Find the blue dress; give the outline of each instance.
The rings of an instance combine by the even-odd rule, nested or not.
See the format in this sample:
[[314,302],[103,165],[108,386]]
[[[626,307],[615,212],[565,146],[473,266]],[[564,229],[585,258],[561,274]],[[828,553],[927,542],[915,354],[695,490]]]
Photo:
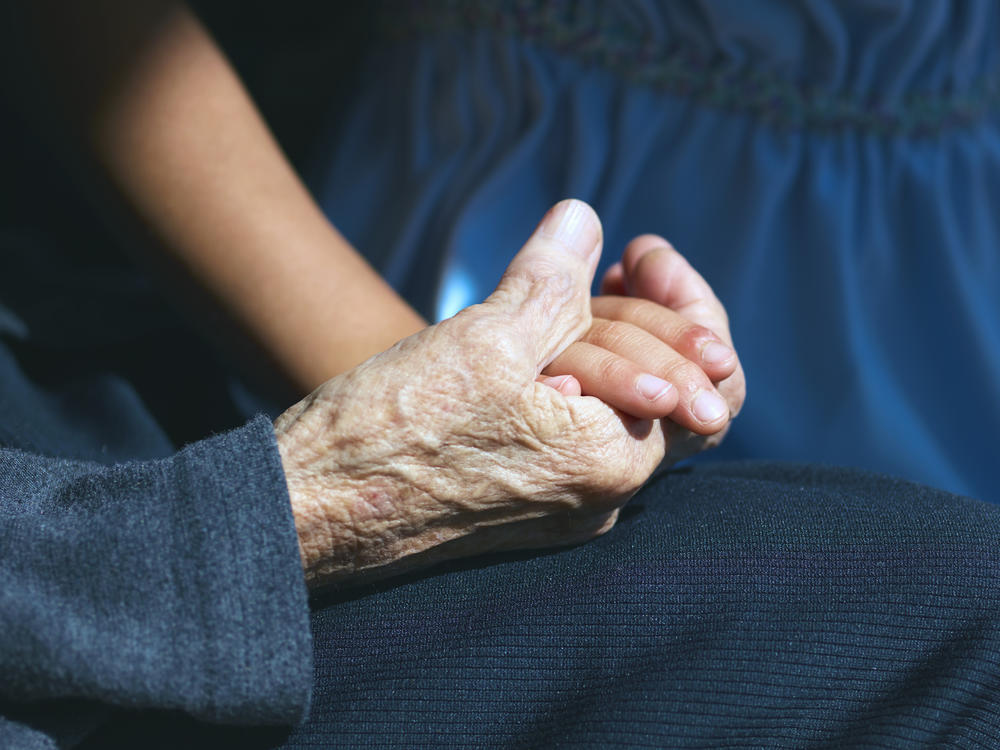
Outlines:
[[775,459],[867,467],[995,502],[1000,501],[995,435],[1000,433],[1000,137],[996,106],[1000,97],[1000,10],[992,0],[802,2],[723,0],[387,3],[382,7],[379,43],[368,52],[357,88],[342,102],[326,148],[312,163],[311,184],[331,219],[422,314],[436,320],[486,296],[547,206],[570,195],[590,201],[605,223],[604,270],[636,234],[654,231],[670,239],[708,279],[727,308],[749,383],[748,401],[725,444],[713,457]]

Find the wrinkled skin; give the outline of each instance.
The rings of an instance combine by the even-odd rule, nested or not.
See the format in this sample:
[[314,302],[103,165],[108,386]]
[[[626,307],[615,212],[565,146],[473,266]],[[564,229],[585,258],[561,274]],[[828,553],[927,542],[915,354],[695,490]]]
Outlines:
[[630,418],[595,397],[567,395],[537,380],[541,371],[591,327],[589,288],[601,247],[600,225],[589,206],[566,200],[551,211],[509,267],[499,287],[487,301],[408,338],[351,371],[328,382],[280,417],[275,427],[299,535],[303,565],[310,584],[370,579],[444,559],[502,549],[531,548],[580,542],[607,531],[614,523],[619,509],[665,458],[669,443],[659,421]]

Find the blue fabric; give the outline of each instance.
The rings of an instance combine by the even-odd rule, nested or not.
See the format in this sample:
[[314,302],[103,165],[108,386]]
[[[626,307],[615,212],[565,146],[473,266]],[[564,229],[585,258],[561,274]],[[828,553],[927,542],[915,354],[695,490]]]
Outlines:
[[439,319],[486,295],[547,206],[568,195],[591,201],[605,223],[605,267],[639,233],[656,232],[670,239],[709,280],[727,307],[749,381],[749,400],[717,457],[805,460],[872,468],[995,502],[1000,501],[994,437],[1000,430],[1000,140],[997,106],[1000,65],[1000,8],[990,0],[807,2],[716,0],[577,2],[389,3],[382,17],[383,41],[369,53],[354,92],[336,105],[337,122],[311,166],[313,186],[330,217],[424,315]]

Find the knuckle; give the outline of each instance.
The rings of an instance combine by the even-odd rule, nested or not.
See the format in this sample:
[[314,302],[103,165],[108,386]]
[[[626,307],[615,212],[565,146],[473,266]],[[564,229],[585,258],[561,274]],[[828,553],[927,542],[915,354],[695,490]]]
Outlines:
[[625,250],[623,260],[626,267],[632,268],[641,257],[656,250],[665,249],[673,253],[677,253],[672,244],[662,236],[654,234],[645,234],[637,237],[630,241]]
[[672,383],[680,391],[693,392],[701,388],[709,386],[710,383],[701,368],[684,358],[679,358],[667,365],[664,371],[665,379]]
[[686,322],[679,325],[676,334],[676,339],[680,348],[689,351],[697,352],[702,345],[709,341],[713,341],[719,339],[712,330],[704,326]]
[[550,258],[542,257],[533,261],[529,266],[515,270],[509,270],[495,294],[498,299],[520,300],[524,303],[563,303],[581,293],[585,285],[579,283],[577,269],[555,261]]
[[467,356],[489,352],[493,358],[500,360],[511,360],[523,356],[524,347],[509,320],[488,303],[482,303],[466,309],[454,317],[444,321],[435,327],[435,331],[448,339],[448,346],[461,351]]
[[634,324],[637,328],[646,331],[664,341],[676,342],[689,326],[693,325],[690,320],[671,309],[655,302],[648,300],[628,300],[629,304],[627,308],[623,308],[623,318]]
[[439,324],[432,329],[431,344],[421,352],[422,365],[415,373],[417,381],[432,389],[437,389],[451,381],[462,380],[462,393],[503,390],[534,377],[534,353],[530,345],[531,339],[522,335],[508,316],[497,312],[486,303],[467,309],[458,315]]
[[632,368],[623,360],[615,355],[611,354],[604,354],[597,363],[596,371],[599,379],[606,383],[618,384],[629,380]]
[[602,320],[593,324],[591,343],[613,350],[620,350],[641,342],[643,331],[634,324],[618,320]]
[[612,455],[606,453],[602,458],[600,472],[596,478],[595,487],[598,491],[600,507],[617,507],[625,499],[631,496],[647,478],[634,461],[629,461],[620,451]]
[[533,268],[530,276],[522,277],[518,280],[524,285],[522,313],[529,312],[529,318],[550,321],[557,317],[565,320],[570,319],[575,326],[589,326],[591,319],[590,306],[585,302],[589,291],[587,285],[579,282],[575,274],[569,269],[548,264],[540,263]]
[[538,261],[533,266],[530,274],[527,278],[532,293],[545,296],[560,297],[572,296],[575,291],[575,285],[573,275],[568,269],[545,261]]

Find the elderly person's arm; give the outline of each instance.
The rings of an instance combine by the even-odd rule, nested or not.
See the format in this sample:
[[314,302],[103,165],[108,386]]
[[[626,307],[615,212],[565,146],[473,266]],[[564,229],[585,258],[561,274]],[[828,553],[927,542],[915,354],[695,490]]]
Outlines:
[[61,738],[70,746],[103,718],[107,707],[173,709],[210,721],[248,724],[295,723],[306,709],[312,676],[305,583],[350,583],[489,550],[547,546],[583,541],[610,528],[623,504],[663,459],[668,441],[658,423],[624,417],[596,398],[564,395],[536,381],[539,372],[590,326],[589,287],[600,250],[600,226],[588,206],[566,201],[553,209],[512,263],[500,286],[488,300],[413,336],[325,385],[286,412],[273,427],[261,418],[233,432],[196,443],[167,459],[110,466],[45,457],[14,449],[0,450],[0,633],[0,738],[38,733]]

